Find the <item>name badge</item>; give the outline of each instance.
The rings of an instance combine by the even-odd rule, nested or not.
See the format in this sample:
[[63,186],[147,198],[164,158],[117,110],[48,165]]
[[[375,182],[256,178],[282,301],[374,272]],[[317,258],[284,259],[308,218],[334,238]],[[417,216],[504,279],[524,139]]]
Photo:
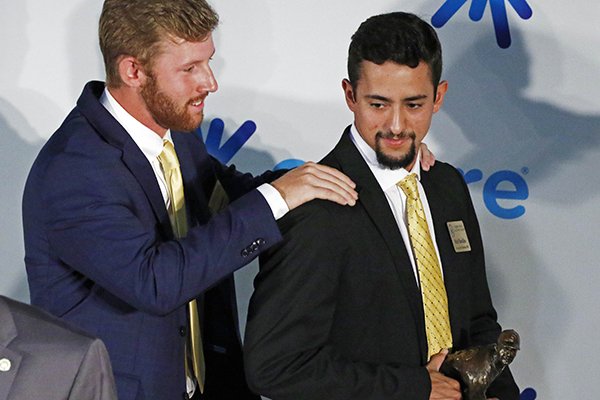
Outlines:
[[447,225],[454,248],[455,252],[459,253],[463,252],[467,252],[471,251],[471,248],[466,231],[463,221],[448,221]]

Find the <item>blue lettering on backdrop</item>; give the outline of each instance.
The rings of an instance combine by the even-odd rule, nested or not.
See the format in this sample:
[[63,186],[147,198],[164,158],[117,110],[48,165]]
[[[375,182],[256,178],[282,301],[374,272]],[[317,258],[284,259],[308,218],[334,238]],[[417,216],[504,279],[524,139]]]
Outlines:
[[[526,0],[489,0],[490,7],[494,26],[497,44],[502,48],[506,48],[510,47],[511,41],[510,31],[506,6],[506,1],[510,4],[520,17],[525,20],[530,18],[533,13],[531,8]],[[446,0],[443,4],[432,17],[431,22],[434,27],[439,28],[445,25],[468,0]],[[479,21],[482,19],[488,0],[472,0],[471,6],[469,12],[469,16],[472,21]]]
[[[503,219],[515,219],[525,215],[525,208],[521,203],[509,208],[504,207],[499,204],[497,200],[526,200],[529,196],[529,191],[528,186],[524,178],[516,172],[508,170],[503,170],[492,173],[485,182],[483,188],[483,198],[486,208],[494,215]],[[483,175],[482,171],[478,169],[474,169],[464,172],[459,168],[467,184],[478,182],[483,180]],[[523,167],[522,172],[527,173],[528,169]]]
[[537,399],[537,395],[536,391],[532,388],[526,388],[520,395],[520,400],[535,400]]
[[[233,157],[256,131],[256,124],[250,120],[245,121],[221,147],[221,143],[225,125],[222,119],[214,118],[211,122],[204,141],[209,154],[218,159],[222,164],[227,164]],[[196,134],[202,139],[204,136],[200,127],[196,130]]]

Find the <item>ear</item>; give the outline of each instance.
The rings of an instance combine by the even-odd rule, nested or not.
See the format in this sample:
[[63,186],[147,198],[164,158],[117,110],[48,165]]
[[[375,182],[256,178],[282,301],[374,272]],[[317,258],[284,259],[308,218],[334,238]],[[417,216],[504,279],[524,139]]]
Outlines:
[[353,112],[356,106],[356,99],[354,91],[352,85],[348,79],[343,79],[342,82],[342,86],[344,93],[345,98],[348,108]]
[[123,83],[127,86],[136,88],[143,86],[147,78],[147,76],[141,64],[135,57],[131,56],[122,56],[118,62],[118,66],[119,74]]
[[438,111],[441,107],[442,106],[445,95],[448,89],[448,82],[446,81],[441,81],[438,85],[437,89],[436,96],[434,103],[434,113]]

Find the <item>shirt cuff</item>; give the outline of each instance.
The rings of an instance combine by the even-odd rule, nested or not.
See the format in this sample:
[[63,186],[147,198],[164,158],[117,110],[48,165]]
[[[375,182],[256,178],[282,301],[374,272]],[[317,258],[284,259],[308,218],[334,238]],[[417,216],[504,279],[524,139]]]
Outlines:
[[277,220],[284,216],[289,210],[289,208],[279,191],[269,184],[265,183],[265,184],[260,185],[257,189],[263,196],[271,209],[273,216]]

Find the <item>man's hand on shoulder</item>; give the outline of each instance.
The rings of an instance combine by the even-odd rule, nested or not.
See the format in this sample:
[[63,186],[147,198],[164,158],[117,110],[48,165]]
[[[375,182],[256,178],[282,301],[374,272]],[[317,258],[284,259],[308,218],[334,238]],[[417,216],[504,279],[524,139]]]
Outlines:
[[287,204],[290,210],[294,209],[300,205],[316,198],[333,201],[339,204],[353,206],[358,198],[353,181],[341,172],[333,168],[312,162],[308,162],[288,172],[270,184],[277,189]]
[[432,357],[426,367],[429,373],[431,381],[431,387],[430,400],[461,400],[462,398],[459,382],[446,376],[439,372],[439,369],[449,351],[444,350]]
[[428,171],[435,163],[435,156],[429,149],[427,145],[423,142],[422,142],[420,146],[421,162],[421,167],[424,171]]

